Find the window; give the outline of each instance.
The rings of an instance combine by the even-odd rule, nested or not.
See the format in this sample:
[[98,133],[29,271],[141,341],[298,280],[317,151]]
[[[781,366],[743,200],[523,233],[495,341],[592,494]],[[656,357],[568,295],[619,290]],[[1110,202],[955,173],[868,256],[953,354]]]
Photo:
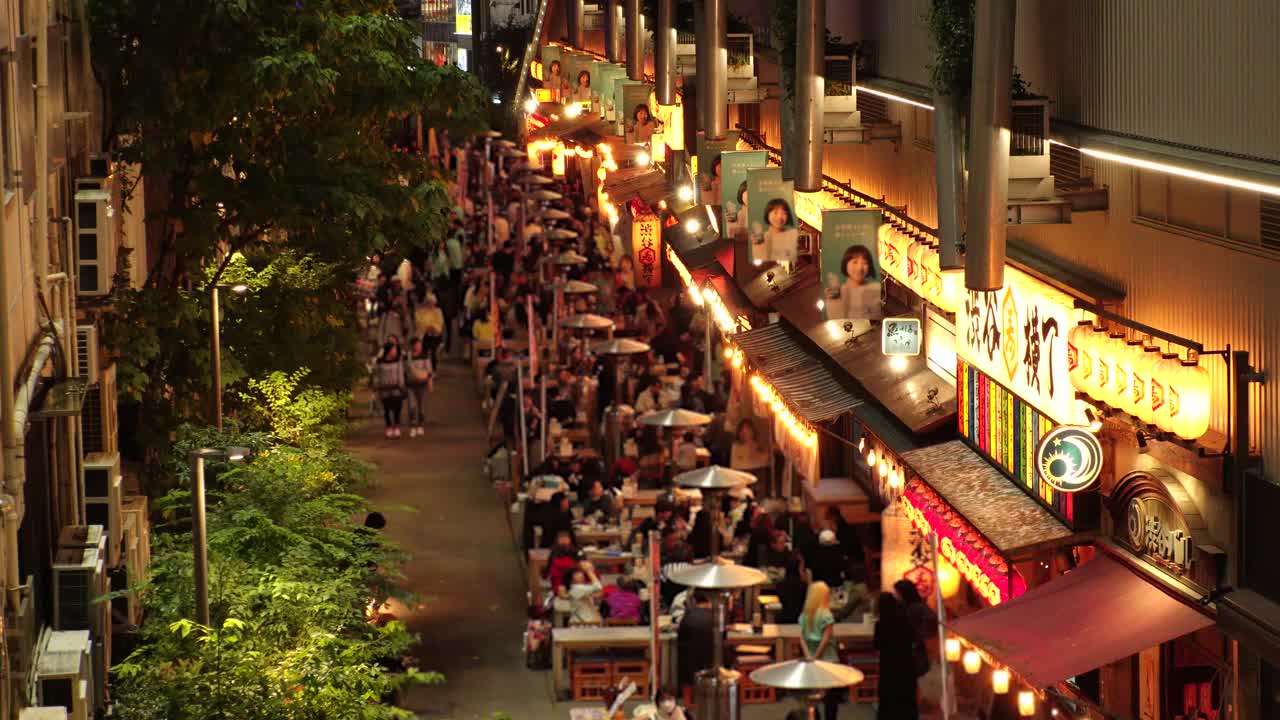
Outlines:
[[1260,194],[1225,187],[1158,172],[1134,170],[1132,175],[1134,186],[1134,214],[1136,222],[1171,232],[1177,232],[1246,251],[1280,253],[1280,216],[1273,203],[1265,201]]

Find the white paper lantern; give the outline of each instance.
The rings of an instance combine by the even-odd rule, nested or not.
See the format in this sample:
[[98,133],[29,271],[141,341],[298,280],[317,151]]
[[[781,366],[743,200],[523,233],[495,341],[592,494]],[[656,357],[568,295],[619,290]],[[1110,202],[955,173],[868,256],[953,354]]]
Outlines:
[[1169,389],[1169,400],[1172,425],[1172,431],[1179,437],[1186,440],[1196,440],[1208,431],[1210,416],[1210,381],[1208,371],[1199,366],[1197,352],[1190,351],[1187,359],[1181,362],[1181,367],[1176,376],[1176,380]]
[[1094,368],[1087,381],[1086,391],[1091,398],[1100,402],[1106,402],[1106,394],[1110,386],[1110,360],[1108,350],[1110,339],[1106,329],[1096,325],[1085,343],[1085,347],[1092,353]]
[[1173,432],[1172,408],[1169,398],[1169,387],[1176,382],[1176,378],[1181,369],[1181,363],[1177,353],[1164,353],[1161,360],[1156,366],[1153,374],[1152,391],[1152,405],[1155,415],[1155,424],[1161,430],[1167,432]]
[[1069,375],[1074,389],[1080,392],[1088,392],[1088,381],[1094,370],[1093,354],[1089,345],[1094,329],[1093,322],[1085,320],[1078,323],[1068,334]]
[[1151,387],[1156,367],[1162,358],[1162,353],[1158,347],[1151,345],[1148,339],[1139,358],[1134,364],[1131,388],[1132,409],[1128,411],[1137,417],[1143,422],[1149,424],[1155,424],[1155,412],[1152,405],[1152,391]]

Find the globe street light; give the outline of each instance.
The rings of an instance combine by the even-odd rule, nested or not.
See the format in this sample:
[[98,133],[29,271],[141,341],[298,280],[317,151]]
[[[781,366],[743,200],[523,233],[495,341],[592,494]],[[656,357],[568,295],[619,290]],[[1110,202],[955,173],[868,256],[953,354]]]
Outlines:
[[192,530],[194,554],[194,567],[193,576],[195,588],[196,621],[207,628],[211,623],[208,590],[208,557],[206,515],[206,500],[204,466],[206,460],[221,461],[239,465],[250,455],[250,449],[243,447],[227,447],[225,448],[202,448],[191,451],[189,458],[192,480]]

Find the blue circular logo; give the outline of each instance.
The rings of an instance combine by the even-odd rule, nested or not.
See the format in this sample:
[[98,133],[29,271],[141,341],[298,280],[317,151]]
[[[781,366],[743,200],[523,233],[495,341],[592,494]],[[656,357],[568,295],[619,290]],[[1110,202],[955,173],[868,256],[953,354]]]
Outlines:
[[1083,426],[1063,425],[1053,429],[1043,437],[1037,447],[1035,458],[1037,473],[1041,480],[1061,492],[1072,493],[1086,489],[1096,481],[1102,469],[1102,447],[1096,436]]

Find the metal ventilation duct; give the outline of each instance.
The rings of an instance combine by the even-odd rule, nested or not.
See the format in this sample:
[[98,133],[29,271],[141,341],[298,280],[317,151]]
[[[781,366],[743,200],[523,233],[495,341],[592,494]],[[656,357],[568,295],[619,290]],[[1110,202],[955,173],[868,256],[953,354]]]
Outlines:
[[622,32],[622,8],[620,0],[604,0],[603,6],[605,23],[605,54],[609,62],[621,62],[623,57]]
[[640,8],[640,0],[625,0],[625,9],[626,19],[625,30],[626,52],[626,65],[628,78],[633,81],[644,81],[644,60],[643,51],[644,47]]
[[971,129],[970,179],[965,267],[966,288],[973,290],[995,290],[1003,287],[1005,260],[1011,112],[1011,82],[1014,46],[1015,0],[977,0],[975,8],[975,28],[970,117]]
[[665,106],[674,105],[676,101],[675,82],[676,35],[675,22],[675,0],[657,0],[658,27],[655,36],[655,92],[657,104]]
[[706,56],[706,62],[699,69],[706,68],[706,80],[701,84],[705,95],[703,102],[703,128],[708,139],[723,139],[728,130],[727,91],[727,13],[726,0],[703,0],[703,20],[697,50],[699,56]]
[[826,0],[799,0],[797,10],[796,67],[796,136],[798,154],[794,189],[803,192],[817,192],[823,187],[824,105],[825,89],[824,74],[826,31]]

